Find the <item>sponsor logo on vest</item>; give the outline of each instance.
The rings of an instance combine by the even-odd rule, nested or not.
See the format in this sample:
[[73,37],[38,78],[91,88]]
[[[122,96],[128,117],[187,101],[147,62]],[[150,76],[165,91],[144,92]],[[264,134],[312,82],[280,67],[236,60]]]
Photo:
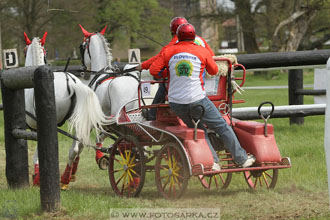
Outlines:
[[189,77],[192,75],[193,70],[193,66],[191,62],[187,60],[182,60],[178,62],[175,66],[176,75],[180,77],[180,76],[184,76]]

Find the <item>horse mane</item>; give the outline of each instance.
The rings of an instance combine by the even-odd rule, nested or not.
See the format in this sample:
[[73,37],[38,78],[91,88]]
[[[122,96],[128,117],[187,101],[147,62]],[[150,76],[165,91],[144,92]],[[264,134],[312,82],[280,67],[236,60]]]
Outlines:
[[44,55],[43,49],[41,45],[40,40],[38,37],[34,37],[36,38],[33,38],[31,45],[33,60],[34,65],[43,65],[44,63],[43,55]]
[[97,36],[99,36],[102,42],[103,46],[105,50],[106,55],[107,65],[108,67],[112,67],[111,63],[113,58],[112,57],[112,53],[110,48],[110,44],[107,40],[102,34],[98,33],[97,32]]

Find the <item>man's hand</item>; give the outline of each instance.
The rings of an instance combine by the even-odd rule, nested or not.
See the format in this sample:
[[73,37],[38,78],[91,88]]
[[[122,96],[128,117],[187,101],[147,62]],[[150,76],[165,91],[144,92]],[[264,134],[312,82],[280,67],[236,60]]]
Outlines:
[[140,63],[139,65],[135,67],[138,71],[142,71],[142,67]]

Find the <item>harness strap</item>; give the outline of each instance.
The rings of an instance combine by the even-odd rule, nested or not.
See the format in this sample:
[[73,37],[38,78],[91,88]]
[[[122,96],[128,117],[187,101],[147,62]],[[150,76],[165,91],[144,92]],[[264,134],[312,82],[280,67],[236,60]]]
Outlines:
[[[77,98],[76,100],[76,96],[74,93],[71,98],[71,104],[69,109],[67,113],[63,119],[64,120],[61,120],[58,124],[58,126],[62,126],[65,122],[72,114],[74,110],[76,104]],[[71,91],[69,85],[69,77],[74,81],[72,82],[76,83],[76,79],[67,72],[64,72],[66,76],[67,88],[68,93],[71,94]]]

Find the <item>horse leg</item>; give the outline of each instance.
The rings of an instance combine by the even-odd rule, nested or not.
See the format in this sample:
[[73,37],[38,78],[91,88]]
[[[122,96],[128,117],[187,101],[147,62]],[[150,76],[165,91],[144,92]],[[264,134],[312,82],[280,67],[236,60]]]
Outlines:
[[[109,157],[102,152],[98,149],[96,149],[96,154],[95,159],[100,169],[104,170],[107,169],[109,162]],[[102,143],[106,137],[105,135],[101,134],[98,140],[96,140],[96,145],[99,149],[100,148],[104,145]]]
[[39,186],[40,184],[40,177],[39,168],[38,153],[38,149],[36,149],[33,159],[34,167],[34,174],[32,175],[33,185],[35,186]]
[[80,157],[78,156],[77,156],[74,161],[73,164],[71,179],[70,183],[71,182],[75,182],[76,180],[76,174],[77,170]]
[[[83,146],[82,144],[77,142],[78,141],[74,141],[71,148],[70,149],[69,153],[69,157],[67,165],[65,170],[61,177],[61,190],[67,190],[72,176],[73,164],[77,157],[79,157],[80,149],[81,148],[80,145]],[[75,171],[77,170],[76,168]]]
[[71,178],[70,182],[75,182],[77,178],[76,175],[77,170],[79,162],[80,156],[79,156],[82,151],[84,146],[82,145],[84,144],[80,143],[78,145],[78,153],[72,165],[72,169]]

